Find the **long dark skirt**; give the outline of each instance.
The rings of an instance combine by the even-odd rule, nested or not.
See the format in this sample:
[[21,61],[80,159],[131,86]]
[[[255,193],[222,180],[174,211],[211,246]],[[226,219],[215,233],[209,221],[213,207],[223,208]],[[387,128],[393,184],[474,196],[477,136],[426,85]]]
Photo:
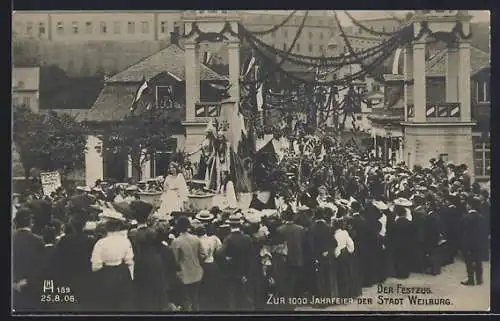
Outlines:
[[117,266],[106,266],[95,273],[95,308],[100,311],[115,311],[119,312],[124,311],[134,311],[135,309],[133,302],[133,285],[129,270],[125,263]]
[[318,259],[318,264],[314,266],[314,272],[315,288],[313,294],[317,297],[337,297],[339,293],[338,290],[338,284],[336,275],[337,271],[337,265],[334,259],[329,255],[329,256]]
[[409,253],[408,249],[398,249],[393,252],[394,272],[394,277],[401,279],[405,279],[409,278],[411,271],[411,266],[412,260],[411,253]]
[[349,277],[351,281],[349,288],[349,293],[350,293],[349,297],[353,298],[356,297],[361,296],[362,292],[362,282],[361,267],[355,255],[350,253],[346,252],[347,257],[347,261],[349,265]]
[[351,262],[352,259],[350,254],[344,249],[341,253],[336,260],[336,274],[338,285],[338,297],[345,298],[351,297],[352,275],[351,266]]
[[203,268],[203,278],[201,282],[200,293],[200,311],[220,311],[222,308],[220,294],[219,290],[221,283],[219,270],[216,263],[204,263]]

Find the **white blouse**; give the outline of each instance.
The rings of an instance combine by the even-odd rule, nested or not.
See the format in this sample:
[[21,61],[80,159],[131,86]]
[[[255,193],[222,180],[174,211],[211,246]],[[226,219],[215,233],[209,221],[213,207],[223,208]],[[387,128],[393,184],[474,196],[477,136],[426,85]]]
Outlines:
[[344,230],[340,229],[335,232],[334,236],[337,242],[337,246],[335,249],[335,257],[338,257],[343,249],[347,248],[347,249],[349,253],[353,253],[355,249],[354,243],[348,232]]
[[200,237],[201,248],[203,255],[204,259],[204,263],[213,263],[214,261],[214,253],[220,249],[222,245],[221,241],[218,237],[214,235],[210,236],[205,235]]
[[381,229],[379,233],[379,235],[384,237],[386,235],[387,217],[384,213],[378,220],[381,224]]
[[133,275],[134,255],[131,243],[127,236],[126,236],[121,232],[111,232],[105,237],[97,241],[97,242],[94,246],[91,258],[92,270],[96,271],[105,266],[117,266],[123,263],[129,266],[132,277]]

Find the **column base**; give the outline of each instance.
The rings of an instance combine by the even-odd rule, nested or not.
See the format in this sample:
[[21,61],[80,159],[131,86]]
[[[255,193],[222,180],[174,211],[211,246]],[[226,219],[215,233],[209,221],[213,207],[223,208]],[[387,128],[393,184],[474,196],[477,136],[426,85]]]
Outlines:
[[416,165],[427,167],[431,158],[437,158],[442,154],[447,154],[450,162],[457,164],[466,164],[469,168],[469,173],[473,176],[474,164],[472,134],[472,128],[475,123],[444,123],[440,124],[434,123],[402,123],[405,129],[404,142],[404,154],[406,159],[410,155],[409,165],[413,167]]

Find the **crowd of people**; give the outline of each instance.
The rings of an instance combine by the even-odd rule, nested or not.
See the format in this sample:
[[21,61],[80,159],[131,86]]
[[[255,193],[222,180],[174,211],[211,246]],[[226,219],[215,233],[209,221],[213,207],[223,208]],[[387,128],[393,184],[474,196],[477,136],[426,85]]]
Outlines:
[[[321,179],[313,180],[302,186],[296,202],[285,202],[265,188],[255,194],[249,208],[213,208],[194,213],[175,211],[168,216],[154,215],[154,206],[138,199],[136,186],[123,187],[110,198],[96,188],[78,188],[71,196],[61,188],[48,199],[16,198],[13,240],[13,287],[15,311],[53,310],[64,311],[218,311],[287,310],[295,308],[294,302],[286,300],[284,304],[269,304],[270,298],[330,297],[351,298],[361,295],[364,288],[385,282],[390,277],[405,279],[418,272],[439,276],[442,267],[459,259],[465,262],[466,279],[461,283],[465,286],[482,285],[482,262],[489,259],[489,194],[476,183],[472,184],[465,165],[446,164],[442,159],[432,159],[428,167],[408,169],[404,164],[389,166],[346,147],[335,147],[327,154],[333,158]],[[74,300],[62,295],[50,302],[41,302],[45,280],[53,280],[55,286],[70,287]],[[129,205],[127,209],[112,205],[117,194]]]

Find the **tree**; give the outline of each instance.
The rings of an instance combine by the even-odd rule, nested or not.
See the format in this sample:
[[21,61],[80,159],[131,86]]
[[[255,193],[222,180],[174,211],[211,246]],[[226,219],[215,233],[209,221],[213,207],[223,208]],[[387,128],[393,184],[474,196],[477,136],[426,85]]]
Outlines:
[[64,174],[78,166],[83,162],[86,148],[86,139],[84,127],[71,116],[67,114],[58,114],[52,111],[47,115],[35,113],[28,107],[24,106],[19,106],[14,109],[13,139],[19,153],[21,163],[23,164],[26,179],[30,176],[30,169],[37,168],[48,171],[59,170]]
[[155,108],[143,111],[137,114],[133,113],[120,122],[113,124],[109,130],[101,136],[105,152],[107,152],[129,158],[133,168],[142,176],[142,170],[143,166],[150,158],[155,151],[165,150],[171,140],[172,130],[175,120],[167,110]]

